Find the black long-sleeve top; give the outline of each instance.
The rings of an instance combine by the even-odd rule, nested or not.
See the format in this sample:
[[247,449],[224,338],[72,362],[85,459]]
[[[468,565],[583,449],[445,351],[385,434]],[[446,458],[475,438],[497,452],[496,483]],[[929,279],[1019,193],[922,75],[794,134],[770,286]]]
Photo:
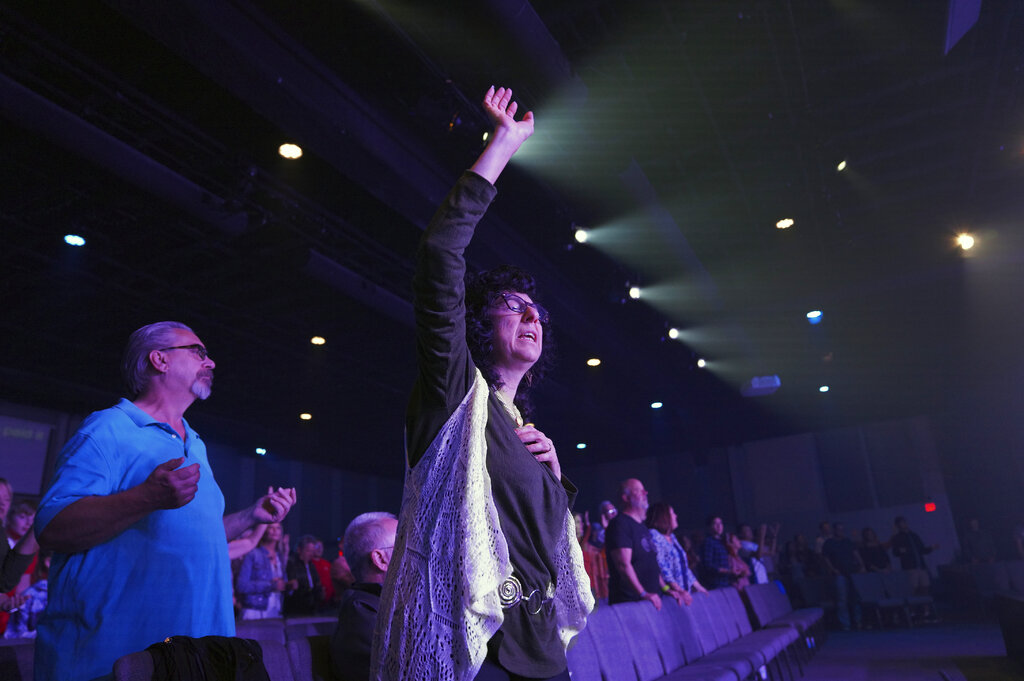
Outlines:
[[[465,325],[464,251],[497,191],[488,181],[472,172],[466,172],[447,196],[425,232],[418,251],[414,288],[418,373],[407,412],[407,453],[410,465],[414,467],[472,387],[476,369],[466,342]],[[576,489],[567,480],[558,480],[548,466],[535,460],[514,432],[517,426],[492,390],[489,396],[486,433],[487,465],[500,526],[508,545],[510,561],[526,595],[535,589],[543,590],[557,578],[554,549],[566,531],[566,513],[575,499]],[[552,608],[545,608],[540,615],[529,615],[521,604],[504,611],[504,623],[489,645],[506,669],[522,676],[546,678],[560,673],[567,667]]]

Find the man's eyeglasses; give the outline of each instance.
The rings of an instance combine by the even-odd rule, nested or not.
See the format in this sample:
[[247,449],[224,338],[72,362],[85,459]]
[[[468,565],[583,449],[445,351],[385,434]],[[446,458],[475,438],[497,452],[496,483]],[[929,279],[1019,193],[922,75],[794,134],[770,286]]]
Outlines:
[[193,351],[201,362],[207,359],[209,355],[207,350],[202,344],[191,344],[189,345],[167,347],[158,349],[162,352],[179,349],[185,349]]
[[503,292],[499,294],[502,299],[509,310],[515,313],[521,314],[526,312],[529,307],[534,309],[540,322],[545,324],[549,322],[550,316],[547,310],[539,304],[528,302],[521,297],[515,294]]

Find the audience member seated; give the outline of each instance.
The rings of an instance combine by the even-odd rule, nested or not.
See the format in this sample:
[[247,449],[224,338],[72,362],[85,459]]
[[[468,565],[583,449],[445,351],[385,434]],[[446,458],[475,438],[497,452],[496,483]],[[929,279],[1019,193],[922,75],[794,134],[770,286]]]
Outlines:
[[651,506],[647,515],[647,524],[656,549],[658,562],[663,580],[672,592],[680,592],[683,596],[682,601],[688,606],[692,600],[690,591],[707,592],[697,580],[690,569],[686,553],[674,533],[678,526],[677,516],[673,508],[666,503],[660,502]]
[[242,609],[242,620],[249,620],[282,617],[282,594],[288,587],[297,588],[298,582],[289,584],[284,577],[283,558],[279,552],[279,545],[282,535],[282,529],[279,523],[268,524],[259,545],[245,556],[237,579],[236,590]]
[[604,500],[599,506],[599,517],[598,522],[591,524],[591,533],[589,539],[590,543],[597,549],[604,549],[606,528],[612,519],[618,514],[618,510],[610,500]]
[[370,673],[370,656],[382,587],[393,552],[396,539],[397,519],[392,513],[372,512],[357,516],[346,528],[344,542],[348,549],[353,575],[357,581],[342,594],[338,617],[338,626],[332,638],[330,652],[332,669],[337,681],[367,681]]
[[608,585],[609,575],[606,556],[604,549],[596,547],[589,541],[594,530],[589,520],[589,513],[583,514],[575,513],[574,517],[577,525],[577,537],[580,543],[583,559],[584,567],[590,579],[591,589],[595,599],[608,599]]
[[996,549],[992,534],[981,528],[977,517],[969,519],[962,541],[962,553],[964,562],[974,564],[996,562]]
[[824,543],[822,556],[830,575],[834,577],[836,596],[836,613],[842,629],[847,632],[851,627],[851,614],[853,625],[859,630],[862,625],[862,612],[859,600],[853,587],[849,575],[865,571],[863,562],[852,540],[845,536],[845,529],[842,523],[835,523],[833,527],[833,536]]
[[18,609],[11,613],[10,620],[4,634],[5,639],[21,639],[36,638],[36,624],[46,607],[48,599],[48,575],[52,552],[45,552],[37,562],[30,578],[31,583],[14,602],[18,604]]
[[319,540],[311,535],[304,535],[299,541],[295,552],[289,559],[286,569],[288,585],[284,600],[284,613],[288,616],[316,614],[324,605],[324,591],[315,566],[312,561],[314,557],[316,544]]
[[624,505],[622,513],[611,520],[606,531],[606,548],[609,560],[610,577],[609,584],[609,603],[613,604],[623,602],[649,600],[656,609],[661,610],[661,593],[669,593],[679,604],[683,603],[684,594],[679,591],[669,591],[661,576],[656,550],[648,529],[644,526],[648,505],[647,492],[640,480],[628,479],[620,484],[620,495]]
[[729,553],[726,543],[723,519],[719,516],[712,516],[707,520],[708,532],[700,548],[702,582],[706,588],[711,589],[721,588],[730,586],[734,583],[736,576],[730,564]]
[[874,530],[869,527],[862,529],[862,544],[859,548],[859,553],[866,570],[872,572],[891,572],[891,561],[888,555],[885,545],[881,543]]
[[732,585],[737,589],[742,591],[750,584],[751,570],[744,559],[740,555],[742,548],[742,543],[738,536],[734,534],[728,534],[726,540],[726,544],[729,566],[733,574]]

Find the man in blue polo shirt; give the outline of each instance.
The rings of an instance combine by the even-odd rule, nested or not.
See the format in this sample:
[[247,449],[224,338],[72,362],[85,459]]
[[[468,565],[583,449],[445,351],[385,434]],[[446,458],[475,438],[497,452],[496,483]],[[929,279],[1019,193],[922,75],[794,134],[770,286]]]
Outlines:
[[224,516],[224,499],[208,462],[205,445],[182,416],[194,400],[210,396],[215,365],[198,337],[185,324],[161,321],[138,329],[130,338],[121,368],[132,400],[122,399],[116,406],[91,414],[62,450],[53,480],[38,509],[35,528],[41,545],[55,551],[49,573],[49,606],[37,629],[35,679],[88,680],[111,675],[114,660],[171,636],[235,635],[227,542],[256,524],[281,521],[295,502],[295,489],[279,489],[264,496],[244,510]]

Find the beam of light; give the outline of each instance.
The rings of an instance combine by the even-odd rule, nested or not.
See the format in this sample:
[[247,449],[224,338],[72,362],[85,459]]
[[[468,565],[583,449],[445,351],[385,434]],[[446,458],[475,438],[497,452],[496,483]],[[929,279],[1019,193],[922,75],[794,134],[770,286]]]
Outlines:
[[68,234],[64,236],[64,241],[69,245],[79,247],[84,246],[86,242],[84,238],[79,235],[72,234]]
[[601,365],[601,360],[598,358],[591,358],[586,361],[588,366],[592,367],[596,367]]
[[278,152],[281,157],[291,160],[294,160],[302,157],[303,151],[301,147],[295,144],[290,143],[286,143],[279,146]]
[[650,405],[652,409],[659,409],[663,407],[663,403],[659,401],[656,401],[651,403],[651,405]]
[[779,220],[776,224],[777,229],[783,230],[788,228],[794,225],[794,220],[791,218],[784,218]]
[[299,414],[299,418],[304,421],[309,421],[312,419],[312,415],[309,413],[304,413],[306,412]]
[[963,250],[970,250],[975,245],[975,241],[974,237],[966,233],[962,233],[957,236],[956,241],[958,246]]
[[311,344],[315,345],[320,346],[324,345],[326,343],[326,339],[321,336],[313,336],[310,340]]

